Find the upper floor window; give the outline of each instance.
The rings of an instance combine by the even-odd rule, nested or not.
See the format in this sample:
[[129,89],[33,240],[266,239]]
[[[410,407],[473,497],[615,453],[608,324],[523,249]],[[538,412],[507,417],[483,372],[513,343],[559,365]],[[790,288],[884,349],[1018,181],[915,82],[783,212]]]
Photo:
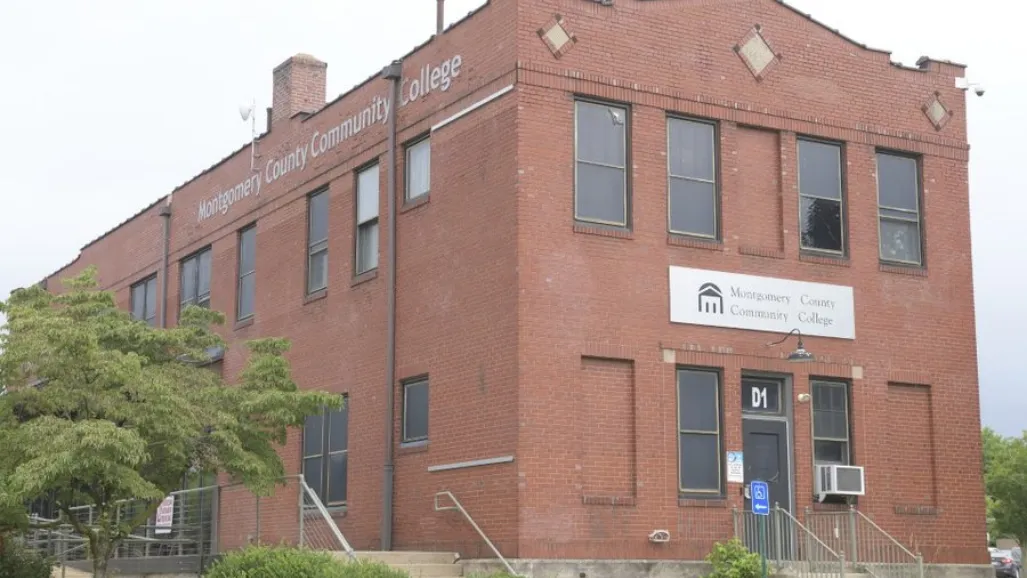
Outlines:
[[841,145],[811,140],[800,139],[798,143],[799,173],[800,244],[802,249],[845,254],[844,209],[841,168],[842,150]]
[[379,232],[379,166],[376,162],[374,165],[359,172],[357,176],[356,209],[357,232],[356,237],[356,274],[359,275],[378,268]]
[[848,385],[844,382],[839,382],[815,380],[811,382],[813,414],[814,460],[816,464],[850,465]]
[[309,294],[326,288],[328,283],[328,210],[329,193],[327,189],[311,194],[308,201],[308,240],[307,287],[306,291]]
[[430,188],[431,143],[430,138],[425,138],[408,146],[406,150],[406,170],[405,181],[406,185],[405,200],[410,201],[429,194]]
[[255,242],[256,226],[250,225],[239,232],[238,274],[237,319],[242,320],[254,316],[255,300],[255,252],[256,246]]
[[181,264],[181,271],[180,310],[189,305],[194,305],[210,308],[212,250],[208,247],[183,260]]
[[584,101],[575,101],[575,180],[574,203],[575,219],[579,221],[622,227],[627,227],[629,222],[628,163],[628,108],[620,106]]
[[348,458],[348,427],[349,405],[348,396],[344,396],[344,407],[339,410],[329,410],[307,417],[304,428],[302,466],[305,481],[326,506],[344,505],[347,500]]
[[668,215],[670,232],[714,239],[718,237],[718,202],[717,195],[715,127],[712,123],[678,118],[669,118],[667,122],[668,142]]
[[882,260],[908,264],[919,265],[923,264],[922,253],[920,194],[920,183],[918,161],[912,157],[879,152],[877,158],[880,256]]
[[153,275],[145,279],[136,283],[131,286],[131,303],[132,317],[137,320],[143,320],[153,327],[156,323],[157,297],[157,276]]
[[721,430],[719,373],[711,370],[679,369],[677,373],[678,409],[679,491],[687,493],[718,495],[722,494]]

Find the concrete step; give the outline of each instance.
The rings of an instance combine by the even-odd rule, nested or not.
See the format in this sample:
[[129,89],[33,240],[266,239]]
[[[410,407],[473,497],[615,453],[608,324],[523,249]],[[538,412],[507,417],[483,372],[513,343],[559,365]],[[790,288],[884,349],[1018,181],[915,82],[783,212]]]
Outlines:
[[[63,568],[63,578],[92,578],[92,572],[86,572],[70,567]],[[62,567],[58,565],[53,568],[52,574],[53,578],[62,578]]]
[[[356,556],[360,559],[376,560],[392,566],[403,565],[419,565],[423,564],[432,565],[445,565],[454,566],[459,557],[455,552],[409,551],[357,551]],[[341,552],[336,554],[345,557]]]
[[393,568],[407,572],[411,578],[458,578],[462,577],[462,565],[451,563],[446,564],[401,564],[389,565]]

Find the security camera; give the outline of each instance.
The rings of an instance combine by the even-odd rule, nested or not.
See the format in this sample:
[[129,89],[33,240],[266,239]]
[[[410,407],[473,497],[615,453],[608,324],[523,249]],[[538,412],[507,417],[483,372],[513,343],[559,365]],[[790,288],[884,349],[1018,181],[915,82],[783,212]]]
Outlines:
[[985,93],[985,89],[982,85],[977,85],[974,89],[975,94],[979,97],[983,96]]
[[969,82],[967,78],[963,77],[955,78],[955,87],[964,90],[973,89],[975,94],[979,97],[983,96],[985,92],[985,89],[982,84]]

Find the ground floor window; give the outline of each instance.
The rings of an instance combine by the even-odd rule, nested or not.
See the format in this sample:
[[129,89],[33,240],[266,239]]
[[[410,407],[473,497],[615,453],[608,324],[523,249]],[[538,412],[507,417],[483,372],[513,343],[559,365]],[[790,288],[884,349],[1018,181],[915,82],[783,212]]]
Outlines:
[[848,384],[840,381],[812,380],[811,384],[813,417],[814,462],[819,465],[850,465],[851,457],[849,421]]
[[677,372],[678,421],[679,492],[693,494],[722,495],[722,487],[720,394],[720,373],[714,370],[681,368]]
[[345,505],[347,497],[348,459],[348,425],[349,403],[348,396],[344,395],[344,407],[339,410],[327,410],[308,417],[305,424],[303,436],[303,472],[306,483],[326,506],[338,506]]

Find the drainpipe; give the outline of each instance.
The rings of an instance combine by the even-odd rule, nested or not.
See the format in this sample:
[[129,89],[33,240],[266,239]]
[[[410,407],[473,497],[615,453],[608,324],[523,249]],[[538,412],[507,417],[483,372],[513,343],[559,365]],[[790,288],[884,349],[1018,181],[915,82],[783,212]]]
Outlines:
[[387,303],[386,397],[385,448],[383,495],[383,511],[381,529],[381,550],[388,551],[392,549],[394,476],[394,463],[395,387],[396,320],[396,213],[396,201],[397,195],[396,174],[397,116],[402,69],[402,61],[396,60],[382,70],[382,77],[390,82],[391,103],[388,121],[387,205],[388,217],[388,237],[387,244],[388,256],[386,289]]
[[162,263],[162,276],[160,286],[160,300],[159,327],[165,328],[167,324],[168,296],[169,254],[171,228],[170,230],[171,207],[172,195],[168,195],[166,202],[160,209],[159,214],[162,218],[163,222]]

